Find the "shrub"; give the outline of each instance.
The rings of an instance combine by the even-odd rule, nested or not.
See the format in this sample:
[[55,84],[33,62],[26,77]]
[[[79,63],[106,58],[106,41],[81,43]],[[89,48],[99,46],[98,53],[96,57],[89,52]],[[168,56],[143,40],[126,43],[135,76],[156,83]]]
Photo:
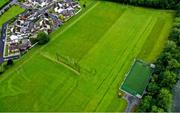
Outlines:
[[12,61],[11,59],[7,61],[7,66],[13,65],[13,59]]

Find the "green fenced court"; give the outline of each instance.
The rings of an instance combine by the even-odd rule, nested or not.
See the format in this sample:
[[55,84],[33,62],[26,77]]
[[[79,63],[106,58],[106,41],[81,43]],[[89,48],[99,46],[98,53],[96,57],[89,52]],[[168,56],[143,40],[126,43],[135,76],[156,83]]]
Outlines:
[[121,87],[121,91],[122,90],[127,93],[129,94],[137,97],[140,98],[142,97],[143,93],[147,86],[149,82],[150,76],[152,74],[152,70],[149,65],[145,64],[144,62],[139,60],[135,60],[134,65],[133,63],[132,67],[129,72],[128,72],[125,80]]

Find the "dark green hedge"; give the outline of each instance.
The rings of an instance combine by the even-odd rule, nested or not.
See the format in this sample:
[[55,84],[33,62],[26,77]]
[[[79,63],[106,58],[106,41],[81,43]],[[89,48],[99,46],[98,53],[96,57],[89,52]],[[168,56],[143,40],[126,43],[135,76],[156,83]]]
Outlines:
[[155,8],[166,9],[175,9],[177,8],[180,1],[178,0],[104,0],[107,1],[118,2],[126,4],[129,4],[137,6],[151,7]]

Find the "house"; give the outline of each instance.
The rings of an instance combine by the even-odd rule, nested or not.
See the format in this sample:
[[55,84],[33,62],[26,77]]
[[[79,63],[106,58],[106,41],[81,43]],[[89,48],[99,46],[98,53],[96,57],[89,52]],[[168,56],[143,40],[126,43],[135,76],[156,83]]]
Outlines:
[[70,2],[64,2],[62,3],[57,3],[55,6],[54,11],[59,14],[62,14],[64,16],[69,17],[75,14],[74,13],[75,10],[72,6],[71,8]]
[[19,53],[18,43],[11,43],[9,46],[9,51],[10,55],[12,53]]
[[49,33],[50,30],[51,32],[51,26],[48,18],[43,18],[39,23],[39,25],[37,25],[41,28],[38,30],[43,31]]
[[20,45],[19,43],[18,48],[22,53],[22,51],[26,51],[27,49],[31,47],[31,43],[29,39],[22,39]]
[[28,2],[35,6],[38,6],[43,7],[48,5],[54,1],[55,0],[28,0]]
[[19,41],[19,37],[15,35],[11,35],[10,38],[10,43],[18,43]]
[[[30,4],[30,6],[35,7],[36,9],[28,10],[17,17],[15,21],[13,19],[13,23],[10,23],[7,29],[7,36],[5,48],[6,46],[8,49],[8,55],[19,54],[27,50],[32,46],[31,43],[30,39],[36,38],[37,36],[37,32],[42,31],[48,34],[58,27],[58,26],[62,25],[64,21],[65,21],[74,15],[75,15],[75,11],[79,11],[75,8],[80,7],[80,6],[78,2],[74,2],[74,0],[58,0],[60,1],[54,0],[26,0],[27,5]],[[37,11],[37,9],[44,6],[49,6],[51,7],[46,7],[42,10],[44,11]],[[51,9],[51,13],[50,11]]]

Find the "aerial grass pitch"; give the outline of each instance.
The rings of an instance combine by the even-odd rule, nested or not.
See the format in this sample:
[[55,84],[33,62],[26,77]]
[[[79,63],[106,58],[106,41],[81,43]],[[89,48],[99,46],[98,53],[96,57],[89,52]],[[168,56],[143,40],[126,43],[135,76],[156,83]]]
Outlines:
[[24,11],[26,10],[20,7],[21,6],[14,5],[8,9],[4,14],[0,16],[0,27],[6,22],[14,17],[19,14],[23,12]]
[[150,65],[148,65],[142,61],[138,60],[135,60],[135,61],[132,66],[130,70],[127,74],[127,76],[125,80],[120,89],[124,91],[124,92],[137,97],[140,98],[142,98],[144,92],[149,82],[150,77],[152,73],[152,68],[151,70]]
[[[140,58],[148,62],[150,62],[154,60],[163,48],[168,36],[171,26],[174,12],[168,11],[140,8],[122,5],[106,2],[93,2],[90,8],[88,8],[78,15],[69,21],[62,27],[50,35],[51,41],[46,45],[42,47],[36,47],[29,52],[18,61],[1,76],[0,81],[0,111],[122,111],[126,108],[127,102],[123,99],[117,97],[119,86],[123,81],[128,70],[130,68],[134,58]],[[56,54],[69,57],[76,60],[76,61],[81,68],[80,76],[71,70],[57,61]],[[160,29],[158,33],[153,30],[155,29]],[[159,20],[164,21],[161,25]],[[145,48],[148,52],[143,52]]]

